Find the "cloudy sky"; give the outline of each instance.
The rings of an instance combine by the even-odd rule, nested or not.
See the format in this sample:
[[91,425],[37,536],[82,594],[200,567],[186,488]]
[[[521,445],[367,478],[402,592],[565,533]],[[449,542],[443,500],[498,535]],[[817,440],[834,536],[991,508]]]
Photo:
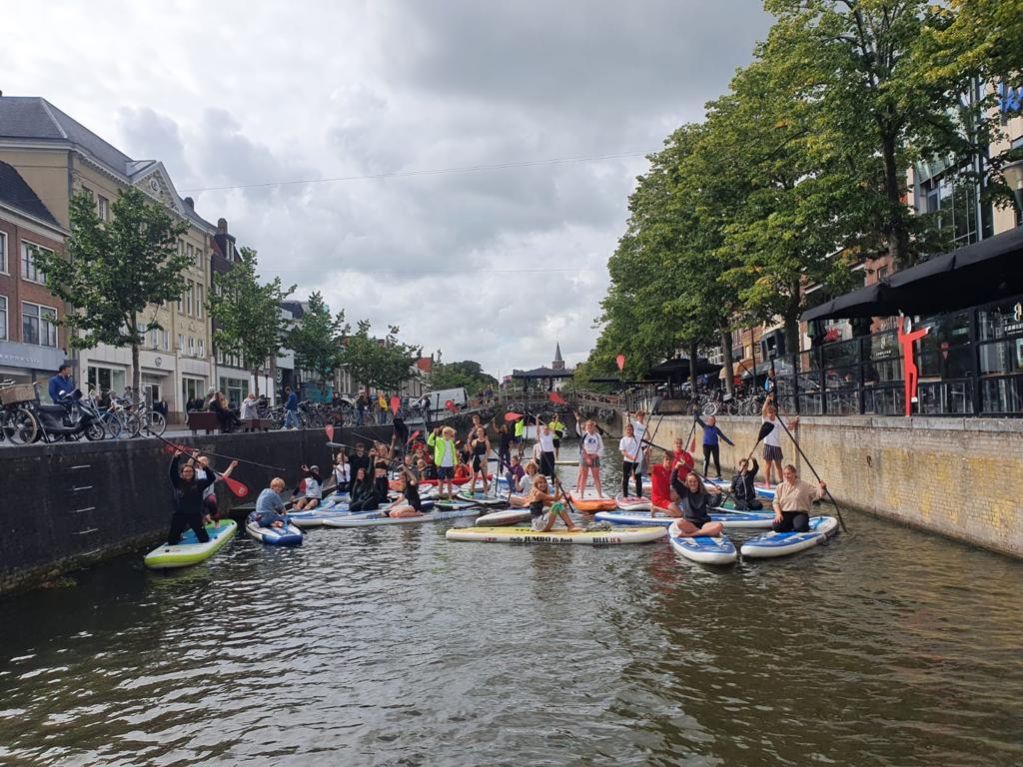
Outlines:
[[317,289],[352,320],[368,317],[381,332],[389,322],[400,325],[402,339],[443,353],[443,360],[476,359],[493,375],[549,363],[558,340],[570,365],[586,358],[597,334],[593,327],[607,284],[606,262],[626,224],[627,198],[648,154],[678,123],[701,119],[704,102],[720,94],[770,26],[758,0],[518,0],[359,0],[297,3],[225,2],[130,3],[17,0],[4,4],[5,27],[34,32],[6,37],[0,53],[5,95],[41,95],[136,159],[162,159],[181,194],[194,196],[198,212],[212,222],[223,215],[240,242],[258,250],[263,274],[297,284],[300,298]]

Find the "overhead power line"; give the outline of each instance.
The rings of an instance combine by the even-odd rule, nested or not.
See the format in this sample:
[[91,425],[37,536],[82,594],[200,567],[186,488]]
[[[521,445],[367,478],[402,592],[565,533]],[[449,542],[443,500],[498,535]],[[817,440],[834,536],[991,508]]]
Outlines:
[[274,181],[185,189],[180,193],[192,193],[229,190],[343,182],[457,174],[512,169],[625,159],[644,157],[656,150],[644,152],[634,152],[613,154],[499,163],[431,169],[412,170],[373,174],[355,175],[325,178],[315,178]]

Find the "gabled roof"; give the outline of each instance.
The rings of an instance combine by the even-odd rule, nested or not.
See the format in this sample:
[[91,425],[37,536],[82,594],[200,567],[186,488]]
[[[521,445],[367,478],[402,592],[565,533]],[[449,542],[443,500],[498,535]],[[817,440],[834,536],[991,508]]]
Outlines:
[[74,143],[96,160],[127,176],[132,159],[41,97],[19,97],[1,96],[0,101],[0,138],[11,138]]
[[12,166],[0,161],[0,204],[4,204],[36,219],[61,229],[60,225],[42,201]]
[[527,378],[568,378],[574,376],[574,371],[561,370],[557,370],[547,367],[541,367],[526,371],[513,370],[512,378],[520,379]]

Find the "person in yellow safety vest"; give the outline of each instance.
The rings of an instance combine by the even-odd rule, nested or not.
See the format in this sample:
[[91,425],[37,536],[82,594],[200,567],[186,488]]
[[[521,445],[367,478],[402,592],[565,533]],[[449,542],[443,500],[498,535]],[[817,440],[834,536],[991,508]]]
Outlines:
[[512,442],[516,446],[518,455],[521,460],[524,453],[525,435],[525,419],[521,417],[515,422],[514,433]]

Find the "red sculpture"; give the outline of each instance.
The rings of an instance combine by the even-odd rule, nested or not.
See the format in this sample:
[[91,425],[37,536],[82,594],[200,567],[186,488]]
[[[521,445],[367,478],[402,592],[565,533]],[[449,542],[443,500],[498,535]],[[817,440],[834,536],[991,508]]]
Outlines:
[[[912,324],[909,318],[899,317],[898,322],[898,341],[901,347],[903,362],[905,409],[905,416],[912,416],[912,401],[917,399],[918,387],[918,370],[915,359],[914,343],[928,334],[930,328],[926,327],[920,330],[912,331]],[[904,325],[909,326],[910,332],[904,331]]]

